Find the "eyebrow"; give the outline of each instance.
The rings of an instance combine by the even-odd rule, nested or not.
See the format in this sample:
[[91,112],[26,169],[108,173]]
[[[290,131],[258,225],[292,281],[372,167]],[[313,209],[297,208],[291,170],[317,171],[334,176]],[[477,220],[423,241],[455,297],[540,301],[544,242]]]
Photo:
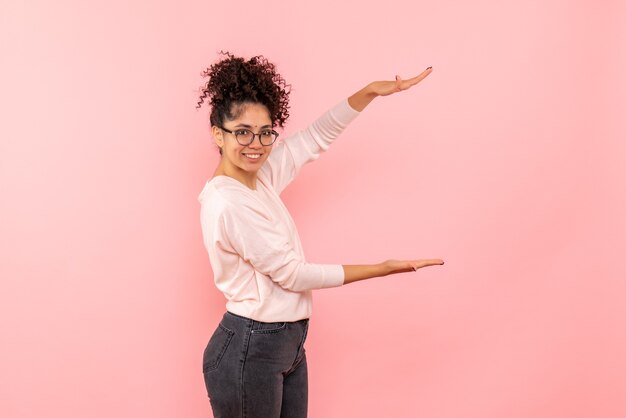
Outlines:
[[[240,127],[250,129],[252,128],[252,125],[250,125],[241,123],[239,124],[238,124],[234,127],[236,128]],[[269,128],[273,127],[272,126],[272,125],[267,124],[262,126],[261,125],[260,129]]]

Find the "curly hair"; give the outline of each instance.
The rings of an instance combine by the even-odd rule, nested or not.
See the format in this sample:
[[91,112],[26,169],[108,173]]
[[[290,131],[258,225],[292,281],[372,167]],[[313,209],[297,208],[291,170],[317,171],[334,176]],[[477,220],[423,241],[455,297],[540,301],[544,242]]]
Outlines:
[[289,116],[289,95],[292,87],[287,84],[281,75],[277,73],[275,65],[262,56],[255,56],[247,60],[235,56],[228,52],[220,51],[224,58],[204,70],[201,75],[210,79],[201,89],[201,95],[197,104],[196,108],[200,108],[208,97],[211,108],[210,121],[212,126],[222,126],[225,121],[238,117],[241,110],[240,104],[247,103],[259,103],[267,107],[272,123],[283,127]]

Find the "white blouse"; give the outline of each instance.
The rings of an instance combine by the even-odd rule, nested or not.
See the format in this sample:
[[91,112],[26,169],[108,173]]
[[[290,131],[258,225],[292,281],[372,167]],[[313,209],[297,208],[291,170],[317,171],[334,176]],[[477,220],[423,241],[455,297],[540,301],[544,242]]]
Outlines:
[[296,176],[305,163],[316,160],[359,113],[345,99],[304,129],[289,136],[274,146],[269,156],[257,173],[257,190],[253,190],[229,176],[216,176],[209,180],[198,197],[201,207],[200,217],[204,243],[207,250],[213,271],[215,284],[227,299],[226,308],[230,312],[259,321],[268,322],[295,321],[310,317],[312,310],[312,289],[316,289],[341,286],[344,282],[344,272],[341,264],[312,264],[306,262],[299,236],[293,220],[279,195]]

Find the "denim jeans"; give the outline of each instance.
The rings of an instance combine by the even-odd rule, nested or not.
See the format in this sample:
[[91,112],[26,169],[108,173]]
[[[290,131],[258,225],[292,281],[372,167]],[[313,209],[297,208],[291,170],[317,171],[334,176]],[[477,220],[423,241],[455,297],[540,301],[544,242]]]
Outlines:
[[203,370],[205,383],[213,412],[215,418],[303,418],[307,416],[308,391],[308,379],[306,357],[304,346],[309,324],[308,319],[292,322],[264,323],[226,312],[209,341],[203,355]]

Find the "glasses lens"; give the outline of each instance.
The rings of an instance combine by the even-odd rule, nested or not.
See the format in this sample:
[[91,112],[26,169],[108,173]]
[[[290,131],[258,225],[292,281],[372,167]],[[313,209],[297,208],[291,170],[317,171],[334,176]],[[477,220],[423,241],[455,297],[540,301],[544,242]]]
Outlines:
[[243,129],[245,130],[239,130],[235,131],[236,140],[238,141],[240,145],[247,145],[251,143],[253,138],[253,134],[251,131],[247,130]]
[[268,130],[266,131],[262,131],[260,134],[260,141],[262,145],[271,145],[275,140],[277,136],[277,135],[274,131]]

